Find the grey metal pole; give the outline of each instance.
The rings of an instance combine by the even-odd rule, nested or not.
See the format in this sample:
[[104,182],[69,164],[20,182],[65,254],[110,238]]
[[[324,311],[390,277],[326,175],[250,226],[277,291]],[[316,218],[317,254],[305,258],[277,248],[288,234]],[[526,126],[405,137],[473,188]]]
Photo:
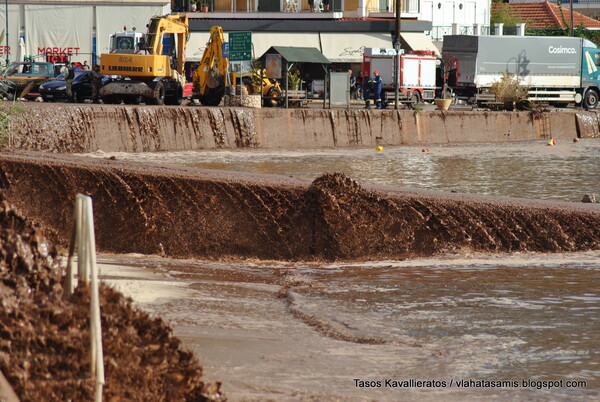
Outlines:
[[396,15],[395,22],[394,49],[396,50],[394,80],[395,78],[395,104],[394,108],[399,110],[399,95],[400,73],[400,53],[401,45],[400,41],[401,23],[401,12],[402,0],[395,0],[395,11]]

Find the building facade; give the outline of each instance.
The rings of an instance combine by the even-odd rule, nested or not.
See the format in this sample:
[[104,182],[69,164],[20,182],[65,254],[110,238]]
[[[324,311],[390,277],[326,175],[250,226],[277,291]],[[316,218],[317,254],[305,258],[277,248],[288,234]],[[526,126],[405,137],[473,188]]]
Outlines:
[[[257,58],[272,45],[316,47],[335,63],[360,63],[364,47],[391,47],[395,28],[395,0],[331,0],[330,12],[323,12],[322,0],[315,0],[316,12],[311,12],[307,0],[209,0],[209,12],[189,12],[191,33],[186,56],[188,60],[198,60],[204,49],[210,27],[221,24],[226,32],[248,30],[253,32],[254,53]],[[178,1],[152,0],[73,0],[10,0],[0,7],[0,29],[8,33],[0,47],[0,59],[14,61],[30,56],[38,60],[59,55],[61,60],[97,62],[100,54],[108,50],[110,34],[127,28],[145,32],[147,23],[152,16],[168,14]],[[475,25],[489,25],[489,0],[402,0],[402,49],[439,50],[430,39],[440,40],[445,33],[472,33]]]

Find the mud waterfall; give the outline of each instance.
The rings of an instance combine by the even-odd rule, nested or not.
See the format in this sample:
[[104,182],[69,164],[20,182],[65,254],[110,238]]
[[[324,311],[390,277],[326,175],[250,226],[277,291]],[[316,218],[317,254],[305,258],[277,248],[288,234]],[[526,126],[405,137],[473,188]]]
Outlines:
[[596,204],[549,203],[510,199],[429,192],[411,192],[363,186],[349,178],[336,174],[325,175],[312,182],[284,177],[233,174],[195,169],[158,167],[118,161],[29,152],[0,153],[0,184],[9,199],[30,218],[52,229],[54,240],[65,244],[70,232],[74,195],[80,191],[94,198],[97,245],[101,250],[118,253],[133,252],[181,257],[219,258],[223,256],[310,260],[407,258],[454,250],[551,252],[596,249],[600,247],[600,207]]

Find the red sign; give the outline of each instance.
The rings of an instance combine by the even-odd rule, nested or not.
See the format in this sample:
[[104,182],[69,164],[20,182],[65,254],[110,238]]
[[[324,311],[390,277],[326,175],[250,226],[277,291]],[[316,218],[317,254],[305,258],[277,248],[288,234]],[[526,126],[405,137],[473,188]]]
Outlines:
[[61,54],[70,56],[79,54],[79,47],[41,47],[43,48],[38,47],[37,52],[38,50],[38,54]]
[[46,55],[46,62],[57,63],[69,63],[69,56],[65,55],[47,54]]

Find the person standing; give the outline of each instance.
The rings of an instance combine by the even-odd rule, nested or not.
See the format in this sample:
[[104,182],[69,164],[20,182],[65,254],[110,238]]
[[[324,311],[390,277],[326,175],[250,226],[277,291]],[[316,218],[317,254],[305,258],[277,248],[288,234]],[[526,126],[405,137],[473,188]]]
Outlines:
[[348,70],[349,76],[350,95],[350,99],[357,99],[357,86],[356,77],[352,74],[352,70]]
[[75,70],[74,63],[72,63],[70,68],[68,68],[68,70],[67,74],[65,78],[66,84],[66,90],[67,98],[71,101],[73,101],[72,86],[72,82],[75,76]]
[[365,76],[363,79],[363,95],[365,102],[365,109],[371,109],[370,104],[373,94],[372,96],[373,88],[373,81],[370,76]]
[[381,97],[382,85],[382,80],[380,76],[378,71],[374,71],[373,88],[373,92],[374,94],[373,99],[376,105],[376,109],[382,109],[382,101]]
[[92,99],[93,103],[99,103],[100,98],[99,93],[102,83],[103,76],[100,72],[100,66],[97,64],[95,64],[92,69]]

